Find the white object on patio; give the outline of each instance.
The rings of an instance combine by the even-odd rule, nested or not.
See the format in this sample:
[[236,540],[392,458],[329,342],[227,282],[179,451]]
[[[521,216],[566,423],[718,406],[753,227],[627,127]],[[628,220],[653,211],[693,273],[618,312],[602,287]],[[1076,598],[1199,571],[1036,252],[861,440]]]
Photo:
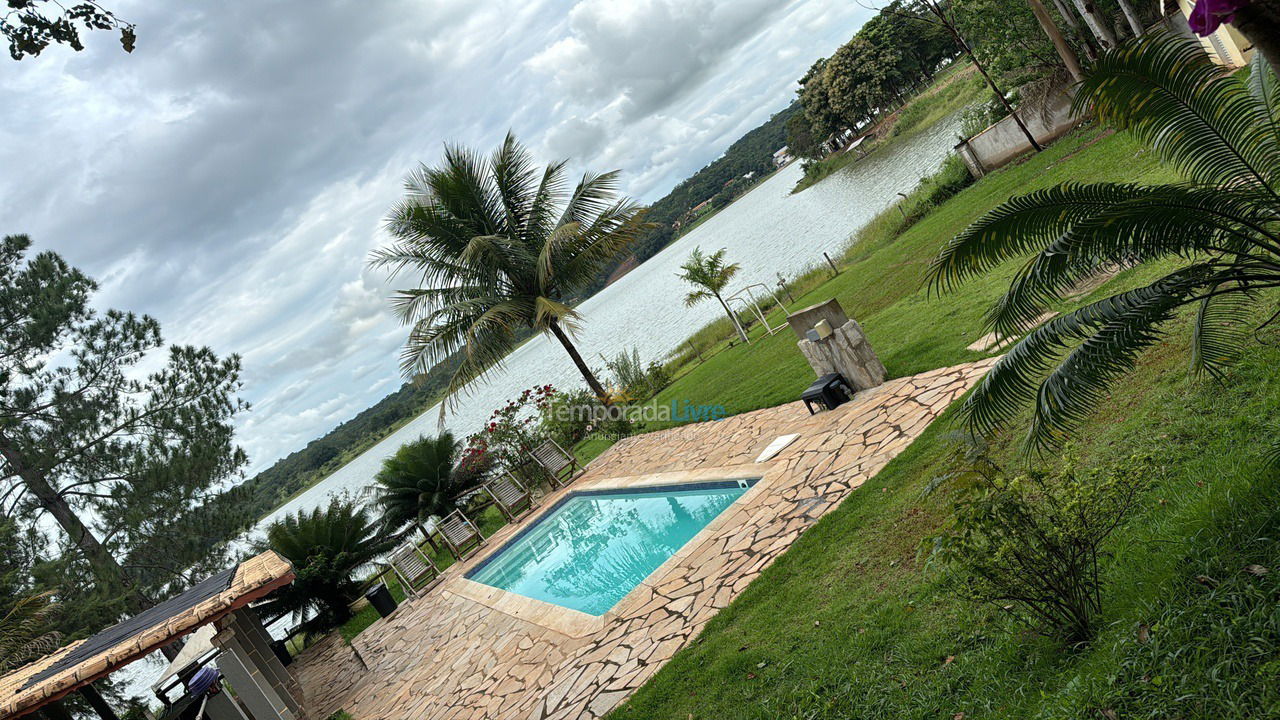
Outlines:
[[775,438],[759,455],[755,460],[756,463],[762,463],[771,459],[780,453],[784,449],[800,437],[800,434],[787,434]]

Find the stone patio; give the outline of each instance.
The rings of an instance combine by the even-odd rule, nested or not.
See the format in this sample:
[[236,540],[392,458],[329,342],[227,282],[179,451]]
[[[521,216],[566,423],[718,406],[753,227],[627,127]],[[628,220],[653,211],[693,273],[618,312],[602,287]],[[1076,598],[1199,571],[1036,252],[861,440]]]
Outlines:
[[[390,718],[451,718],[556,719],[601,717],[645,682],[807,529],[882,468],[995,363],[990,359],[891,381],[864,392],[838,409],[810,416],[799,402],[710,422],[624,439],[596,460],[573,486],[544,500],[544,510],[566,492],[590,488],[623,487],[713,478],[761,477],[761,481],[600,619],[484,587],[462,577],[465,571],[537,517],[538,513],[497,533],[478,556],[449,568],[446,579],[427,595],[407,602],[357,637],[351,649],[335,635],[305,652],[294,664],[312,720],[322,720],[341,708],[358,720]],[[764,464],[754,460],[775,438],[792,432],[801,436]]]

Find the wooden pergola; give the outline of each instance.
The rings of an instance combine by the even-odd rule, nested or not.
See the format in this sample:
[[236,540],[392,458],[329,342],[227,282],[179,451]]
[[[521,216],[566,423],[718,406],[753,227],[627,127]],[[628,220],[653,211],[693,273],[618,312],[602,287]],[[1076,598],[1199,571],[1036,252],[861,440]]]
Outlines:
[[221,651],[217,659],[219,670],[235,691],[239,704],[222,693],[216,705],[209,705],[207,714],[215,720],[239,720],[246,717],[240,705],[256,720],[294,720],[303,717],[300,694],[290,674],[270,648],[271,639],[250,604],[294,580],[293,566],[270,550],[200,582],[187,591],[94,635],[66,646],[0,678],[0,719],[43,716],[49,720],[63,720],[70,716],[60,702],[72,693],[79,693],[103,720],[116,720],[115,714],[94,688],[93,683],[206,625],[213,624],[219,629],[212,642]]

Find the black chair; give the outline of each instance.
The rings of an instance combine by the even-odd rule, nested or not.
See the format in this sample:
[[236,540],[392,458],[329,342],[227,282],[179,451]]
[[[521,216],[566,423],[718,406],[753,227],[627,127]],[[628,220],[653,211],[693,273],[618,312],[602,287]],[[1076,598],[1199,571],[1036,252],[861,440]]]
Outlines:
[[830,373],[819,378],[804,391],[801,398],[812,416],[816,412],[815,405],[822,409],[831,410],[850,400],[855,392],[839,373]]

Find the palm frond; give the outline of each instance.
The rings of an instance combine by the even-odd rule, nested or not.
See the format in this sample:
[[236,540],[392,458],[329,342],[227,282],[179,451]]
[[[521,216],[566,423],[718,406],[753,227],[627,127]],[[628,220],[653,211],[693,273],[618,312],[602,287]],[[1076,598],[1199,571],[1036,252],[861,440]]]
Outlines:
[[1079,86],[1074,102],[1076,111],[1085,111],[1091,103],[1102,120],[1127,129],[1151,145],[1164,158],[1197,183],[1225,186],[1241,183],[1265,185],[1274,195],[1280,174],[1280,148],[1275,143],[1266,106],[1252,95],[1238,78],[1223,75],[1195,40],[1154,32],[1101,55]]
[[1273,141],[1280,144],[1280,80],[1276,76],[1270,64],[1262,52],[1255,52],[1250,68],[1250,73],[1248,85],[1250,91],[1256,99],[1264,105],[1270,119],[1270,129],[1273,136]]
[[987,314],[988,327],[1005,336],[1021,335],[1053,302],[1059,300],[1081,280],[1107,267],[1126,266],[1173,256],[1191,259],[1202,255],[1242,254],[1250,257],[1280,250],[1280,241],[1270,233],[1255,201],[1253,191],[1169,185],[1149,188],[1139,197],[1128,197],[1127,189],[1116,192],[1116,202],[1078,220],[1016,273],[1010,288]]
[[995,364],[963,404],[962,412],[971,431],[984,436],[1013,417],[1034,397],[1035,412],[1026,442],[1027,449],[1046,450],[1059,445],[1066,430],[1081,420],[1105,394],[1109,381],[1132,368],[1137,356],[1160,336],[1155,331],[1211,277],[1212,267],[1193,265],[1168,275],[1152,284],[1109,297],[1053,319],[1026,336]]
[[1210,287],[1199,303],[1193,328],[1191,366],[1195,373],[1223,380],[1225,369],[1237,358],[1248,331],[1242,319],[1247,316],[1249,296],[1242,288],[1236,287],[1239,292],[1223,292],[1224,287]]
[[17,597],[0,619],[0,672],[8,672],[57,648],[62,635],[50,629],[54,616],[59,610],[58,604],[53,601],[53,590]]
[[489,171],[497,198],[503,209],[502,234],[518,240],[522,240],[536,190],[535,184],[536,177],[531,156],[525,148],[519,144],[512,133],[508,132],[503,142],[491,157]]
[[534,327],[539,330],[547,330],[553,322],[570,330],[571,335],[578,330],[577,320],[581,317],[572,306],[546,297],[537,297],[536,302],[536,313]]
[[1121,202],[1144,197],[1147,188],[1128,184],[1103,184],[1087,185],[1067,183],[1010,199],[989,212],[946,243],[927,271],[927,282],[936,291],[948,291],[968,279],[988,271],[1010,259],[1025,256],[1033,251],[1041,251],[1079,221],[1095,215]]
[[611,171],[603,173],[585,173],[574,190],[565,207],[556,226],[572,223],[587,224],[593,218],[605,211],[614,201],[617,191],[618,171]]
[[1272,472],[1280,472],[1280,427],[1272,425],[1272,436],[1269,442],[1268,447],[1264,455],[1264,464]]

